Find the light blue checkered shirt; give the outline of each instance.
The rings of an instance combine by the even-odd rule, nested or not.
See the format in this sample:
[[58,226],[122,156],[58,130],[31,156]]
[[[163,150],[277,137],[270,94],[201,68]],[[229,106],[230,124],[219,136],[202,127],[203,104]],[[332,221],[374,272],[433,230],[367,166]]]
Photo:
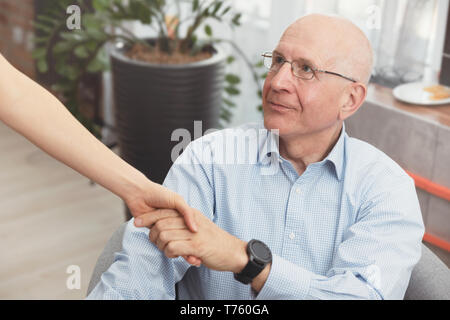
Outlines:
[[[338,141],[324,160],[310,165],[300,177],[290,162],[281,157],[275,139],[276,135],[264,129],[262,124],[250,124],[234,129],[228,129],[209,134],[191,143],[171,168],[164,184],[184,197],[189,204],[202,212],[221,228],[243,240],[260,239],[269,246],[274,256],[269,276],[261,291],[256,296],[249,286],[234,280],[232,272],[217,272],[204,267],[192,267],[181,258],[168,259],[150,242],[148,228],[135,228],[132,220],[128,223],[123,240],[123,250],[115,255],[114,262],[87,299],[174,299],[177,281],[179,299],[402,299],[408,285],[412,269],[420,258],[424,227],[413,180],[392,160],[381,151],[362,141],[347,136],[344,125]],[[224,148],[226,137],[236,138],[236,144]],[[246,133],[259,131],[258,137]]]

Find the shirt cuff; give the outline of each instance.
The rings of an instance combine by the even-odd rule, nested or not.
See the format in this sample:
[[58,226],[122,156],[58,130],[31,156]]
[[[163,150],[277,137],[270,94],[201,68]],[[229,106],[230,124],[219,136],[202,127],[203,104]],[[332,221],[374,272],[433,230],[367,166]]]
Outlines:
[[272,263],[268,278],[256,298],[256,300],[294,300],[305,299],[308,295],[310,287],[310,284],[313,273],[276,255],[273,255]]

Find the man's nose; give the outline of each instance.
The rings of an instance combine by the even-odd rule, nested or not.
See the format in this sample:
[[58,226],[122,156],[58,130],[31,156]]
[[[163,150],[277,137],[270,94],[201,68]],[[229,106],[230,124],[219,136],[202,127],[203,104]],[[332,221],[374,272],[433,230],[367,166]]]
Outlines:
[[272,79],[271,84],[271,86],[274,90],[279,91],[286,91],[290,92],[292,90],[293,84],[293,75],[291,70],[291,66],[290,64],[286,62],[280,68],[277,72]]

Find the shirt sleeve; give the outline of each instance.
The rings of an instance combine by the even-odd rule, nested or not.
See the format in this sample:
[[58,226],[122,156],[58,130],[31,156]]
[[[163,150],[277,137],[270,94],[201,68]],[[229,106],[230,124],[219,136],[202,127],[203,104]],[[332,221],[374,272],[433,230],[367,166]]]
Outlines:
[[[101,280],[86,299],[170,299],[175,299],[175,284],[180,281],[190,266],[182,257],[171,259],[167,258],[154,244],[149,241],[149,228],[136,228],[132,218],[127,225],[124,235],[122,252],[115,254],[114,262],[106,272],[101,276]],[[203,153],[208,158],[208,149],[198,150],[196,154],[192,151],[193,146],[189,145],[180,157],[178,157],[165,179],[164,185],[170,189],[182,195],[189,204],[211,218],[213,217],[214,199],[208,174],[209,166],[202,163],[205,159],[199,159],[198,155]]]
[[424,227],[419,204],[413,181],[410,177],[391,179],[388,185],[386,180],[372,184],[363,201],[355,223],[348,228],[344,234],[333,258],[332,268],[324,275],[315,274],[274,254],[270,272],[266,282],[256,298],[261,300],[280,299],[403,299],[413,268],[420,258],[421,254],[421,243],[424,232]]
[[107,271],[103,273],[99,282],[86,299],[130,300],[149,299],[175,299],[175,283],[181,280],[190,265],[181,258],[171,259],[166,258],[163,253],[159,251],[155,245],[149,241],[149,229],[145,228],[135,228],[133,218],[127,224],[124,234],[122,251],[115,254],[114,261]]

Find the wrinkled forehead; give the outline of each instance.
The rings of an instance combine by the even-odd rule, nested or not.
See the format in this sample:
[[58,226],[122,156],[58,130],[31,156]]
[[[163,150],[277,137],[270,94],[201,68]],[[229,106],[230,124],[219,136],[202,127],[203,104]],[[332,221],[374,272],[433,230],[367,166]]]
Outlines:
[[302,58],[313,62],[315,66],[323,68],[326,67],[333,66],[339,55],[340,50],[339,35],[323,28],[316,28],[315,27],[307,24],[295,23],[288,27],[281,37],[276,48],[277,51],[287,56],[288,59],[297,59]]

